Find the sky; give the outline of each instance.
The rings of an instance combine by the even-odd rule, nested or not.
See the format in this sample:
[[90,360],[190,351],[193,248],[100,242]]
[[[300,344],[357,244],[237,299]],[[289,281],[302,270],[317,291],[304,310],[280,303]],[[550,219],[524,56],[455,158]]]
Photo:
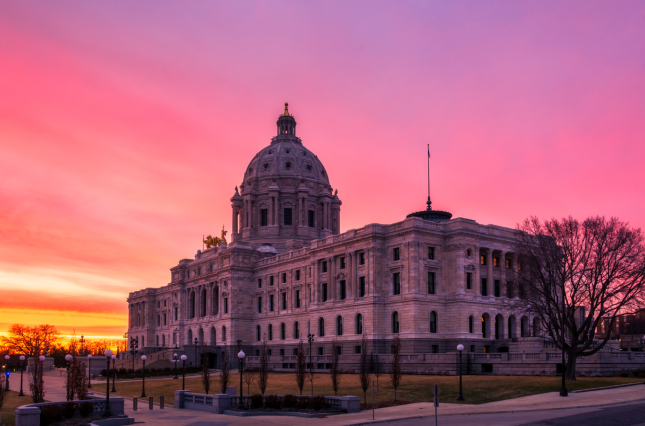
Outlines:
[[218,234],[223,224],[230,231],[230,199],[253,155],[269,144],[285,101],[298,123],[298,135],[325,165],[332,185],[342,199],[341,232],[371,223],[394,223],[425,207],[427,187],[427,148],[430,144],[433,207],[482,223],[512,227],[532,214],[542,218],[615,216],[635,227],[644,227],[645,94],[645,4],[641,1],[330,1],[62,1],[0,0],[0,332],[13,323],[56,325],[65,335],[120,336],[127,330],[127,292],[168,284],[171,268],[182,258],[193,258],[204,234]]

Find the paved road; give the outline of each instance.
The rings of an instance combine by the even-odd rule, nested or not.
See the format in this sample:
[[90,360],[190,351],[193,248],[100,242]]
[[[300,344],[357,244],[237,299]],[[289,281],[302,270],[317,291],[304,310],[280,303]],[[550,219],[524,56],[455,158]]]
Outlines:
[[[560,410],[481,414],[446,416],[439,415],[437,425],[442,426],[478,425],[476,426],[645,426],[645,401],[638,404],[621,404],[613,407],[568,409]],[[436,420],[432,417],[425,418],[393,421],[387,424],[392,424],[404,426],[433,426]]]

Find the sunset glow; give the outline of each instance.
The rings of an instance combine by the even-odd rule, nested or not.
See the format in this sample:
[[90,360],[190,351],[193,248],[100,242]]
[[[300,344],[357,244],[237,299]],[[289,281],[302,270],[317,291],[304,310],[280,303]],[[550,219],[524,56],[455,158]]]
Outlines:
[[170,268],[202,248],[201,237],[231,226],[231,198],[250,160],[275,135],[275,123],[287,100],[305,146],[318,156],[343,201],[341,232],[371,223],[394,223],[425,207],[427,143],[431,151],[432,207],[485,224],[513,227],[529,215],[545,217],[613,215],[638,227],[644,227],[645,91],[645,5],[641,2],[375,2],[268,2],[34,2],[1,2],[0,8],[0,332],[13,323],[56,325],[62,333],[120,338],[127,329],[127,292],[169,283]]

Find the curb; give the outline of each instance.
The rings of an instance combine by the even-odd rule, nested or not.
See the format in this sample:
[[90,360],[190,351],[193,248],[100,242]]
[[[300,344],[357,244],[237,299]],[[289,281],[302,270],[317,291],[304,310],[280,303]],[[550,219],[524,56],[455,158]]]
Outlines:
[[604,387],[596,388],[585,389],[581,390],[572,391],[569,393],[581,393],[595,391],[600,390],[604,390],[617,388],[628,387],[632,386],[645,384],[645,382],[635,382],[633,383],[623,384]]

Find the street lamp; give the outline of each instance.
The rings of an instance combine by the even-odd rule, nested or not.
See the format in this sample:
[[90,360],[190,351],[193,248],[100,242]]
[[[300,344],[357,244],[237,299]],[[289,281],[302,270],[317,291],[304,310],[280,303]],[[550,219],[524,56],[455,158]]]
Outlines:
[[314,334],[310,333],[308,335],[308,340],[310,348],[309,356],[310,358],[310,375],[312,379],[311,381],[312,391],[312,397],[313,395],[313,371],[312,373],[313,365],[312,346],[312,344],[314,340]]
[[[72,355],[68,354],[64,357],[67,362],[67,381],[66,385],[67,401],[71,401],[70,394],[70,389],[69,385],[70,379],[70,363],[73,359]],[[109,369],[109,364],[108,367]]]
[[134,373],[134,357],[137,353],[138,342],[139,341],[134,338],[131,341],[130,350],[132,358],[132,369]]
[[91,363],[92,355],[90,354],[87,355],[88,361],[88,383],[87,388],[92,388],[91,383]]
[[178,379],[177,372],[177,364],[178,360],[177,359],[177,353],[174,353],[173,356],[174,369],[175,375],[173,378],[174,379]]
[[5,355],[5,358],[4,356],[6,366],[5,368],[6,384],[5,389],[8,390],[9,390],[9,380],[10,374],[8,364],[10,357],[9,355]]
[[141,358],[143,362],[142,373],[142,391],[141,398],[145,398],[146,397],[145,392],[145,362],[147,358],[144,354]]
[[198,360],[197,352],[198,350],[197,346],[198,344],[198,340],[197,336],[194,340],[195,352],[195,356],[196,364],[197,366]]
[[562,304],[562,323],[560,328],[562,335],[561,341],[562,351],[562,383],[560,391],[560,397],[568,397],[568,391],[566,387],[565,380],[565,319],[566,314],[565,297],[565,285],[563,281],[561,290]]
[[461,344],[457,345],[457,349],[459,353],[459,394],[457,400],[458,401],[464,401],[464,398],[462,392],[462,352],[464,348],[465,347]]
[[185,390],[185,362],[187,358],[186,354],[181,356],[182,364],[182,390]]
[[245,356],[245,354],[241,348],[241,344],[242,342],[243,341],[239,340],[237,341],[238,345],[239,350],[240,349],[238,353],[239,364],[240,376],[240,398],[239,405],[241,409],[243,406],[243,387],[242,383],[243,367],[243,363]]
[[25,358],[22,354],[19,358],[20,362],[21,381],[20,384],[20,391],[18,396],[24,396],[23,389],[23,376],[24,362]]
[[116,372],[115,365],[116,355],[113,354],[111,357],[112,361],[113,377],[112,389],[111,392],[116,392],[115,386],[116,376]]
[[112,355],[112,351],[108,348],[104,353],[105,358],[107,363],[106,386],[106,401],[103,413],[103,417],[109,417],[112,415],[111,411],[109,398],[110,392],[109,384],[110,378],[110,360]]
[[82,335],[79,341],[79,342],[81,345],[81,350],[79,354],[80,355],[84,355],[84,343],[86,342],[83,335]]

